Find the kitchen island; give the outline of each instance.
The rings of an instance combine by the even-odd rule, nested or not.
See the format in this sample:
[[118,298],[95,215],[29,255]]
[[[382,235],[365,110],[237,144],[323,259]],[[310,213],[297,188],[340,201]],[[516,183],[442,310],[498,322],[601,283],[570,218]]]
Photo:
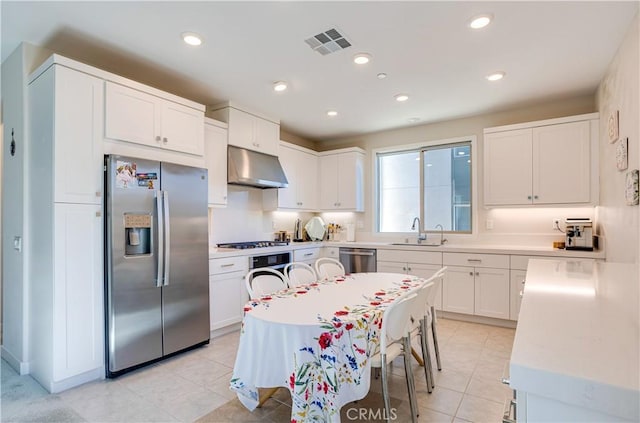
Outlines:
[[640,335],[638,265],[575,260],[534,260],[529,261],[523,298],[510,363],[510,386],[517,391],[517,422],[561,421],[566,422],[640,421]]

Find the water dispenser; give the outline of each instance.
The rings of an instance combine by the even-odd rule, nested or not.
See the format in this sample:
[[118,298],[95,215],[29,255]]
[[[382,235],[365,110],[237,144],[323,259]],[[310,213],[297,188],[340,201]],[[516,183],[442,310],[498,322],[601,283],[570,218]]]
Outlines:
[[151,237],[152,215],[148,213],[125,213],[124,216],[125,238],[125,255],[128,256],[151,255]]

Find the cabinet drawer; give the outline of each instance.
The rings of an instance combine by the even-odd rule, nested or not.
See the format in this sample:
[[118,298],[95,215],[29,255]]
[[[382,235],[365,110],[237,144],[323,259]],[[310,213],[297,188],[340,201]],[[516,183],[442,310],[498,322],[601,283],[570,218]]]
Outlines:
[[443,253],[443,266],[466,266],[479,267],[500,268],[509,269],[509,255],[483,254],[453,253]]
[[395,249],[391,250],[377,249],[377,259],[381,261],[399,262],[408,263],[406,262],[425,264],[429,264],[442,265],[442,253],[438,252],[426,251],[398,250]]
[[339,259],[339,248],[337,247],[322,247],[323,250],[322,255],[324,257],[329,257],[337,259]]
[[293,255],[293,260],[297,262],[302,261],[310,261],[310,260],[314,261],[320,257],[320,248],[309,248],[311,249],[306,249],[294,250]]
[[235,271],[248,271],[248,257],[244,256],[234,256],[236,257],[218,258],[209,260],[209,275],[227,273]]

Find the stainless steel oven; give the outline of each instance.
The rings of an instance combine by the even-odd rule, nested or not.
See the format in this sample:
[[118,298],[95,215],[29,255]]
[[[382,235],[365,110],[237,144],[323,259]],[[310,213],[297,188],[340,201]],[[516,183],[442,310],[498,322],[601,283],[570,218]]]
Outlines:
[[270,268],[282,272],[284,268],[287,264],[291,262],[291,252],[280,252],[278,253],[274,253],[251,256],[249,262],[249,269],[252,270],[258,268]]
[[339,250],[339,255],[340,261],[345,268],[345,273],[376,272],[376,249],[356,248],[341,248]]

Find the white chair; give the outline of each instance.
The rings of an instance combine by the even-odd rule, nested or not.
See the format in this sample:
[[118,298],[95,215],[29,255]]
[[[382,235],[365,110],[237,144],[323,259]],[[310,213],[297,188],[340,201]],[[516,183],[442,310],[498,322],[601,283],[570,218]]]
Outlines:
[[311,266],[305,263],[299,262],[291,262],[284,267],[283,273],[287,278],[289,282],[290,287],[301,285],[309,284],[314,282],[318,280],[318,279],[314,270]]
[[315,268],[318,278],[323,279],[328,279],[337,276],[341,276],[346,274],[345,269],[343,265],[338,260],[327,257],[319,258],[315,263]]
[[442,279],[447,268],[445,266],[424,282],[416,294],[419,298],[416,306],[412,311],[412,336],[419,337],[422,351],[422,361],[419,355],[412,349],[412,354],[424,368],[428,391],[430,394],[435,386],[435,380],[433,375],[432,362],[428,344],[428,328],[431,327],[434,343],[434,349],[436,356],[438,370],[442,370],[440,359],[436,327],[436,317],[434,305],[435,297],[437,290],[436,280]]
[[388,421],[390,417],[390,402],[387,377],[387,365],[402,353],[404,358],[404,363],[412,417],[412,422],[417,422],[418,411],[415,388],[411,363],[411,343],[410,339],[411,315],[412,310],[416,307],[415,303],[419,298],[413,291],[409,291],[389,305],[384,311],[380,336],[379,350],[370,358],[372,368],[381,370],[382,378],[382,390],[385,409],[385,415]]
[[288,282],[285,276],[277,270],[269,268],[258,268],[250,271],[245,278],[245,285],[251,299],[258,299],[263,296],[270,294],[288,287]]

